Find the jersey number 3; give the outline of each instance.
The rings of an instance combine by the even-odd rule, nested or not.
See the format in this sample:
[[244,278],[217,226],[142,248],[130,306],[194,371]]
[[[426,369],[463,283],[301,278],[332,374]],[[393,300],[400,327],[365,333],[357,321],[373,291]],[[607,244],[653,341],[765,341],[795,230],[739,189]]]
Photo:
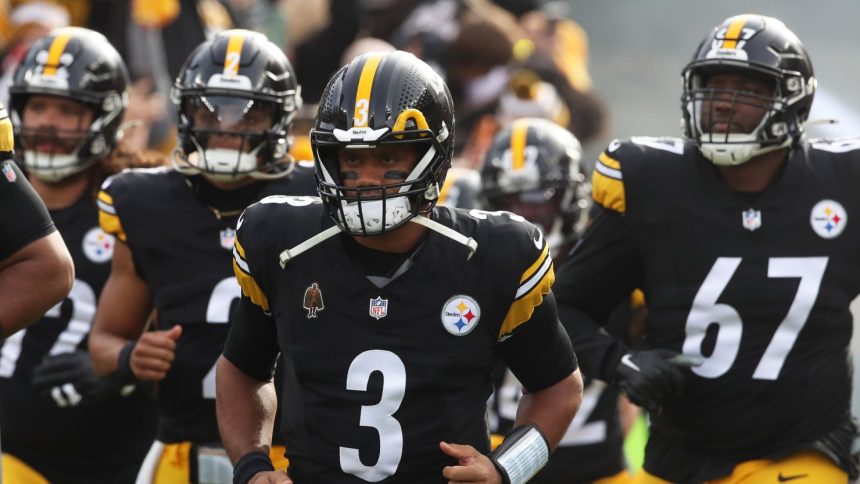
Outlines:
[[[692,368],[693,372],[705,378],[717,378],[726,373],[735,361],[740,347],[743,323],[737,310],[727,304],[717,302],[741,262],[742,258],[720,257],[715,262],[696,295],[686,323],[686,338],[683,345],[683,354],[701,356],[705,362],[701,366]],[[756,368],[752,378],[762,380],[776,380],[808,317],[816,300],[828,261],[827,257],[769,258],[768,278],[800,278],[797,292],[785,317],[778,327]],[[703,355],[701,349],[707,330],[714,323],[718,328],[714,350],[709,356]]]

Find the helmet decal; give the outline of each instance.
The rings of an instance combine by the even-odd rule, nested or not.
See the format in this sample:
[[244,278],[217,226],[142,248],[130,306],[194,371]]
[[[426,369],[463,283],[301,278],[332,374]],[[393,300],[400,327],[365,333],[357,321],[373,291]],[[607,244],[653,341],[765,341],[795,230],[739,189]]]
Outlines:
[[366,60],[361,72],[359,81],[356,92],[354,113],[352,126],[356,128],[366,128],[368,124],[370,101],[374,79],[382,56],[378,54],[374,55],[370,55]]
[[227,46],[225,57],[223,74],[226,76],[237,76],[239,71],[239,66],[241,62],[241,57],[244,40],[243,36],[234,34],[230,36]]

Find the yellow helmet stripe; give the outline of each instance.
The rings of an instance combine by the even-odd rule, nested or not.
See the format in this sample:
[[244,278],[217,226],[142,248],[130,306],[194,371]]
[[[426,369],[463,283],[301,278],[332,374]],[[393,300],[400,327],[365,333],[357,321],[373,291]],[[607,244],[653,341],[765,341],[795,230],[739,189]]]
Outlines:
[[59,32],[54,38],[49,49],[48,56],[42,74],[46,76],[54,76],[60,64],[60,59],[71,37],[71,32]]
[[370,99],[374,79],[380,62],[382,58],[382,54],[371,54],[366,60],[361,72],[357,89],[353,119],[353,127],[368,127]]
[[225,57],[223,75],[228,76],[237,76],[241,59],[241,54],[244,41],[244,37],[242,35],[234,34],[229,38]]
[[515,171],[521,170],[524,165],[526,141],[527,141],[528,121],[524,119],[520,119],[515,121],[512,128],[511,139],[512,169]]
[[740,16],[729,25],[725,37],[723,41],[722,48],[729,49],[733,49],[737,48],[737,42],[740,38],[740,36],[743,27],[747,21],[747,16]]

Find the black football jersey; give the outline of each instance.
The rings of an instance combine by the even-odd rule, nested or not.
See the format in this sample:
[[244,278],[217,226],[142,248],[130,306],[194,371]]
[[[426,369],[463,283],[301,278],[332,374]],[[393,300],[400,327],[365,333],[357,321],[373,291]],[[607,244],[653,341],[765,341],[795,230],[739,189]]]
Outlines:
[[658,463],[658,453],[647,453],[645,468],[673,481],[687,479],[701,462],[697,454],[732,462],[781,454],[806,447],[848,419],[851,388],[848,344],[853,330],[849,304],[860,291],[860,224],[854,217],[860,216],[860,141],[805,141],[792,151],[779,178],[763,193],[753,196],[728,191],[712,163],[700,155],[694,144],[671,138],[634,138],[624,142],[613,142],[600,157],[593,177],[593,197],[610,218],[620,219],[626,233],[599,236],[601,222],[597,220],[560,272],[556,290],[559,300],[602,318],[635,287],[642,287],[647,301],[646,338],[651,347],[666,348],[703,358],[704,364],[690,371],[682,394],[665,400],[662,414],[652,416],[652,441],[670,441],[676,452]]
[[[443,482],[442,467],[456,464],[439,450],[439,441],[474,445],[480,452],[490,451],[485,406],[491,391],[491,375],[499,345],[517,345],[519,331],[528,331],[529,317],[548,292],[555,276],[547,245],[535,226],[510,213],[435,207],[433,219],[478,242],[477,252],[469,259],[467,247],[433,231],[413,258],[411,267],[380,288],[372,282],[345,249],[347,235],[334,236],[290,260],[282,270],[278,255],[333,225],[318,198],[270,197],[248,208],[240,222],[234,254],[237,273],[245,294],[273,317],[285,369],[284,395],[280,401],[291,477],[297,482],[315,483],[406,482],[412,483]],[[520,344],[516,349],[530,355],[549,349]],[[559,379],[576,369],[573,362],[559,373]]]
[[[623,438],[619,417],[618,390],[599,380],[587,380],[579,410],[544,468],[528,482],[537,483],[590,482],[615,475],[625,469],[625,462],[622,454]],[[504,436],[513,428],[516,416],[517,406],[522,395],[522,386],[513,374],[500,363],[494,375],[494,393],[489,402],[489,426],[492,433]]]
[[[159,402],[161,419],[158,438],[165,442],[189,441],[205,443],[220,442],[215,415],[215,363],[222,351],[229,327],[231,309],[241,294],[231,266],[231,252],[239,213],[218,214],[195,194],[189,178],[170,168],[127,170],[106,180],[99,195],[100,219],[103,228],[129,245],[137,272],[150,288],[160,327],[166,329],[178,324],[184,329],[177,343],[174,360],[166,378],[159,382]],[[256,199],[275,194],[315,194],[313,170],[299,164],[290,177],[268,182]]]
[[97,207],[87,191],[82,198],[69,208],[49,212],[67,246],[75,264],[75,280],[72,290],[65,300],[51,309],[37,322],[12,336],[0,345],[0,422],[3,450],[20,458],[36,469],[52,482],[120,482],[124,479],[117,472],[141,462],[154,437],[156,418],[155,402],[137,390],[126,396],[77,405],[69,405],[70,399],[62,399],[68,406],[62,407],[33,389],[31,379],[34,368],[40,364],[45,356],[87,350],[87,340],[97,305],[97,298],[109,274],[115,239],[99,227]]

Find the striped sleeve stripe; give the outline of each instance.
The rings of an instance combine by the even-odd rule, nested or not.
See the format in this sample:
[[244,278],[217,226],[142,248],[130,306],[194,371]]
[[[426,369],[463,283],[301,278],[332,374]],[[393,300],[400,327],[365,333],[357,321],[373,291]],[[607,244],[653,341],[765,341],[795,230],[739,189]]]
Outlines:
[[244,249],[240,243],[238,237],[234,241],[233,256],[234,254],[233,266],[234,272],[241,288],[243,293],[248,297],[264,311],[270,313],[268,298],[265,294],[251,274],[246,258]]
[[116,215],[116,211],[114,207],[100,200],[97,201],[98,208],[104,212],[105,212],[112,215]]
[[610,157],[602,152],[594,169],[605,176],[619,180],[623,179],[622,173],[620,169],[620,162]]
[[[537,271],[534,271],[518,289],[515,298],[518,299],[527,293],[539,283],[547,273],[552,265],[552,259],[548,252],[548,246],[545,246],[544,252],[540,255],[544,256],[538,260],[539,265]],[[530,273],[528,270],[526,274]]]
[[515,300],[511,305],[500,329],[498,336],[500,340],[510,334],[519,326],[529,321],[536,307],[542,304],[544,297],[550,290],[555,278],[553,267],[550,259],[547,269],[531,288],[520,298]]

